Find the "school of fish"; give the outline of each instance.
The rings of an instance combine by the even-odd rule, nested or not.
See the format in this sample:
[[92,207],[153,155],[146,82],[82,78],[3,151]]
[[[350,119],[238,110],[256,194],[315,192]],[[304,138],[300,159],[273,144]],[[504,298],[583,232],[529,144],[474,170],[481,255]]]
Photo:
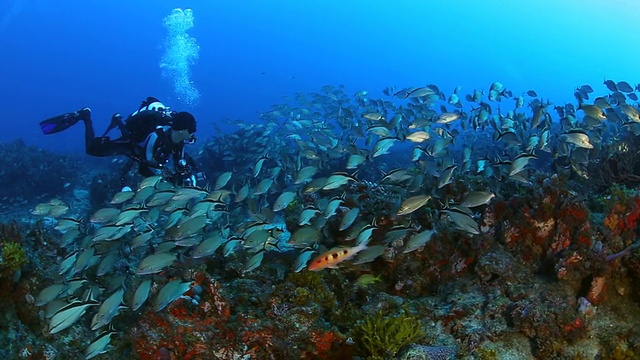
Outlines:
[[[300,94],[260,115],[259,122],[235,122],[238,131],[213,138],[201,147],[199,156],[206,154],[219,160],[218,173],[208,173],[211,182],[206,188],[176,187],[159,176],[144,178],[135,189],[114,194],[110,204],[87,219],[63,217],[70,208],[58,199],[37,205],[31,214],[55,218],[61,244],[68,252],[56,271],[60,281],[41,290],[35,302],[43,307],[52,334],[68,329],[86,314],[92,314],[91,330],[109,327],[119,315],[149,306],[159,312],[192,288],[191,280],[179,278],[180,270],[195,263],[211,261],[242,261],[244,265],[237,276],[247,276],[268,260],[295,272],[365,266],[399,244],[401,253],[419,251],[438,236],[438,228],[451,226],[470,237],[481,233],[482,208],[500,194],[500,186],[507,181],[529,186],[532,172],[544,168],[548,162],[561,159],[578,174],[606,142],[629,133],[640,134],[640,113],[636,102],[640,86],[606,80],[607,94],[589,101],[594,91],[588,84],[578,87],[574,94],[577,104],[554,104],[539,97],[532,89],[518,96],[497,81],[485,91],[480,89],[463,96],[461,86],[448,95],[434,85],[400,89],[384,88],[385,99],[374,99],[364,90],[349,96],[341,86],[324,86],[319,93]],[[85,351],[88,359],[107,351],[113,330],[102,331]],[[428,213],[438,220],[432,227],[423,226],[416,220]],[[382,228],[378,222],[384,217],[392,219],[394,226]],[[447,190],[460,181],[465,187],[454,194]],[[172,274],[174,279],[168,282],[157,274]],[[295,257],[282,257],[281,253],[295,253]],[[483,181],[466,182],[470,176]]]

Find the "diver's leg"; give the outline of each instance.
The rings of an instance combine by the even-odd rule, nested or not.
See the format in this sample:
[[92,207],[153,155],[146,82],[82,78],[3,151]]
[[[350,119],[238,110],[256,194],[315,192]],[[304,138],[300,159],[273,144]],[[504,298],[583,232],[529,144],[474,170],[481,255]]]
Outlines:
[[[129,141],[120,139],[113,140],[106,136],[102,137],[87,138],[86,147],[86,154],[100,157],[122,155],[129,156],[134,156],[133,145]],[[89,134],[89,130],[87,130],[87,137]],[[88,123],[86,127],[90,127]]]
[[100,157],[122,155],[126,155],[128,156],[132,154],[132,146],[130,142],[121,138],[112,141],[108,136],[96,137],[91,117],[91,112],[89,108],[84,108],[76,112],[78,119],[84,121],[85,125],[85,150],[88,155],[96,156]]
[[95,133],[92,122],[91,117],[91,110],[88,108],[84,108],[77,111],[76,116],[78,120],[83,120],[85,124],[85,148],[87,148],[89,143],[95,139]]

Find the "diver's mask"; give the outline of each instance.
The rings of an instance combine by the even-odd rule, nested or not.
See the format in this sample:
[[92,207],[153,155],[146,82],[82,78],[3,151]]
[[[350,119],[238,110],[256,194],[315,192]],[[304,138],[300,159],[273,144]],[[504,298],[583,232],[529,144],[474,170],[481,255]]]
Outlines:
[[190,133],[190,138],[185,140],[183,140],[183,144],[194,144],[196,142],[197,138],[196,139],[195,133],[191,134]]

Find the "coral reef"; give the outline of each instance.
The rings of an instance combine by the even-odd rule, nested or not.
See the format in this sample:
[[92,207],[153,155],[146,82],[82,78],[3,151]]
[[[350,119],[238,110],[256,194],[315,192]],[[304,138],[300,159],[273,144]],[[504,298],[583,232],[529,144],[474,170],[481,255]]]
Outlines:
[[34,146],[28,146],[21,140],[17,140],[11,143],[0,144],[0,192],[0,199],[5,198],[13,202],[22,199],[31,201],[38,197],[45,196],[55,197],[65,193],[68,186],[76,181],[78,175],[79,163],[71,158],[40,149]]

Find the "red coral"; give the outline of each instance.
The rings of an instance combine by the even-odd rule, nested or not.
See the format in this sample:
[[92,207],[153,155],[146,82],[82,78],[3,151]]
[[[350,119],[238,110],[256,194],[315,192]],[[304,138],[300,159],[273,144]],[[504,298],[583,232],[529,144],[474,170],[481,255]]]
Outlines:
[[316,349],[315,354],[322,358],[326,358],[330,355],[330,351],[334,345],[342,341],[342,335],[329,331],[311,331],[311,339],[312,343],[316,345]]
[[636,199],[635,197],[633,203],[630,207],[632,208],[626,213],[625,219],[626,221],[626,225],[629,230],[635,230],[636,228],[637,222],[640,218],[640,198],[636,197]]
[[132,339],[135,351],[140,359],[160,359],[160,351],[170,352],[172,358],[187,359],[199,359],[215,350],[223,351],[228,350],[235,340],[235,334],[229,335],[225,325],[230,316],[230,304],[220,293],[221,285],[213,281],[206,275],[196,275],[195,278],[205,290],[201,295],[201,300],[199,304],[183,298],[175,301],[164,311],[155,313],[150,309],[143,315],[137,325],[129,330],[128,337]]

